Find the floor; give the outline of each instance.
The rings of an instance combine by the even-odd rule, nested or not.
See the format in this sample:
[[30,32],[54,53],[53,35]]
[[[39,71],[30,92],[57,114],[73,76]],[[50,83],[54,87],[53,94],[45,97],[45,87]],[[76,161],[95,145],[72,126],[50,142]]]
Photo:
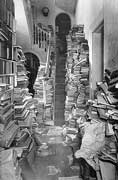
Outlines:
[[[40,150],[39,152],[40,147],[40,145],[35,153],[34,161],[31,163],[28,162],[27,158],[22,161],[21,164],[22,170],[23,180],[71,180],[80,180],[79,175],[79,170],[80,170],[78,165],[72,165],[72,152],[70,147],[66,145],[65,146],[64,140],[61,136],[57,136],[56,132],[50,135],[52,136],[47,135],[49,130],[48,128],[44,128],[44,132],[39,136],[38,134],[39,141],[45,146],[45,144],[48,145],[48,150],[44,148],[41,154]],[[65,66],[66,54],[65,56],[66,51],[65,50],[66,45],[65,43],[65,47],[62,48],[62,42],[58,39],[56,43],[57,45],[56,54],[56,59],[58,67],[57,69],[56,67],[56,73],[55,94],[55,125],[58,126],[62,126],[64,123],[64,115],[65,95]],[[53,133],[54,131],[54,126],[53,128]]]
[[[36,151],[34,160],[32,164],[27,161],[27,159],[24,159],[21,165],[23,174],[23,180],[66,180],[67,177],[68,180],[80,180],[79,175],[79,167],[76,163],[76,165],[72,165],[72,152],[69,146],[65,145],[64,140],[61,136],[57,136],[53,135],[50,136],[45,133],[39,136],[40,141],[44,144],[48,144],[48,152],[44,147],[43,155],[38,149],[41,147],[38,147],[37,151]],[[66,177],[65,179],[61,178],[63,177]],[[54,141],[51,140],[53,139]]]

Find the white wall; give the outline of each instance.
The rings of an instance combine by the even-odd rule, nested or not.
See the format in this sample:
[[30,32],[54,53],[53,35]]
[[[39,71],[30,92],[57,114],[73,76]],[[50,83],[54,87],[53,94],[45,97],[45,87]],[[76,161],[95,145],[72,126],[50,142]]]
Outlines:
[[105,36],[104,40],[105,48],[104,46],[105,51],[104,56],[105,67],[111,69],[111,70],[118,69],[118,0],[105,0],[104,3],[104,26]]
[[[70,13],[67,11],[65,11],[56,6],[55,1],[56,0],[50,0],[48,4],[49,5],[45,4],[45,0],[44,2],[40,4],[39,8],[38,8],[36,13],[37,15],[36,21],[41,23],[45,25],[53,25],[54,29],[55,27],[55,19],[58,14],[63,13],[67,13],[69,15],[72,22],[72,26],[75,22],[75,18],[74,15]],[[45,6],[49,6],[48,7],[50,11],[49,10],[49,15],[47,17],[43,16],[42,12],[42,8]]]
[[[31,20],[29,19],[27,19],[28,13],[31,13],[29,12],[24,11],[27,10],[28,7],[24,7],[24,0],[14,0],[15,6],[15,11],[16,27],[16,44],[21,46],[22,47],[24,52],[31,52],[35,54],[40,60],[42,64],[46,62],[46,55],[43,51],[38,48],[38,46],[33,46],[32,43],[32,38],[31,40],[32,35],[31,32],[32,34],[31,24],[32,22],[30,21],[30,23],[26,20]],[[27,13],[27,17],[26,15]]]
[[96,19],[99,14],[101,11],[103,7],[103,1],[105,0],[78,0],[77,6],[76,9],[75,20],[76,24],[84,24],[85,28],[86,38],[89,39],[89,31],[90,27]]
[[27,49],[26,48],[31,46],[30,32],[29,31],[27,22],[24,8],[23,4],[23,0],[14,0],[15,7],[15,11],[16,27],[16,41],[17,45],[19,45],[23,47],[23,49]]
[[[31,13],[29,9],[30,9],[29,5],[26,0],[14,0],[15,6],[16,27],[16,37],[17,45],[23,46],[22,47],[24,52],[31,52],[38,56],[41,61],[42,64],[46,62],[46,56],[45,52],[42,51],[44,50],[39,49],[38,46],[36,46],[32,45],[31,37],[32,33],[31,30],[31,25],[32,25],[30,13]],[[37,6],[36,15],[36,21],[43,24],[47,26],[48,25],[53,25],[55,31],[55,19],[57,15],[63,12],[66,12],[59,8],[55,6],[55,0],[49,0],[48,3],[48,6],[50,11],[48,16],[47,17],[43,16],[42,11],[41,11],[44,6],[47,6],[47,4],[44,3],[47,1],[42,1],[38,7]],[[70,16],[72,22],[72,26],[74,23],[74,17],[72,14],[68,13],[67,14]],[[30,19],[27,19],[28,18]]]
[[[104,20],[104,54],[103,58],[104,68],[103,70],[107,68],[111,70],[112,71],[116,69],[118,69],[118,0],[78,0],[78,2],[76,10],[76,16],[75,14],[77,24],[84,24],[86,37],[88,40],[90,51],[90,85],[92,90],[93,90],[97,87],[95,85],[96,81],[101,79],[99,75],[98,76],[99,72],[100,65],[99,60],[100,58],[99,53],[96,53],[98,48],[97,47],[99,43],[96,40],[94,41],[93,35],[94,33],[95,28]],[[95,42],[96,41],[96,44],[92,43]],[[95,49],[96,47],[96,51],[94,51]]]
[[[40,2],[37,8],[36,9],[36,13],[35,11],[36,15],[35,13],[36,19],[36,21],[41,23],[47,26],[48,25],[54,25],[55,15],[55,0],[50,0],[48,1],[44,1]],[[47,17],[45,17],[42,13],[42,8],[44,7],[48,7],[49,9],[49,13]]]
[[85,37],[88,41],[89,47],[89,53],[90,71],[90,92],[90,96],[92,99],[94,95],[94,91],[96,88],[96,82],[101,81],[102,79],[100,74],[101,70],[100,71],[101,65],[101,56],[99,55],[100,51],[100,43],[101,42],[99,38],[100,37],[99,34],[94,34],[93,36],[93,32],[101,22],[104,19],[103,14],[103,0],[78,0],[75,17],[76,24],[84,24],[84,27]]

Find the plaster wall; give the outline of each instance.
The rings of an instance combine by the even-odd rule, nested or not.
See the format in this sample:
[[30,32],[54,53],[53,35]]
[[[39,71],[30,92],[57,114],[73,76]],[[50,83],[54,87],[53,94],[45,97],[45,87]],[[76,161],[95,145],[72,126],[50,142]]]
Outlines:
[[[90,56],[90,83],[91,91],[94,91],[96,88],[96,83],[97,81],[101,81],[103,79],[100,74],[101,70],[101,68],[103,68],[103,71],[107,68],[111,70],[111,71],[117,69],[118,69],[118,1],[116,0],[98,0],[100,1],[94,0],[78,0],[76,11],[75,20],[77,24],[84,24],[85,28],[85,35],[88,40],[89,46],[90,52],[89,50]],[[100,39],[98,38],[100,34],[99,33],[95,33],[95,29],[99,26],[101,22],[103,22],[104,30],[103,47],[103,61],[101,64],[101,57],[100,52],[98,46],[100,47]],[[104,67],[102,67],[101,66],[102,63]]]
[[86,38],[89,39],[89,32],[91,24],[93,24],[94,20],[97,18],[103,7],[103,0],[78,0],[77,7],[76,6],[75,20],[76,24],[84,24],[85,28],[85,30]]
[[[45,52],[41,49],[38,48],[38,46],[32,44],[32,29],[31,27],[33,22],[31,20],[31,16],[30,14],[32,13],[30,7],[29,8],[30,4],[25,0],[14,0],[15,6],[16,27],[16,44],[22,46],[24,52],[31,52],[40,57],[40,60],[42,64],[46,62],[46,56]],[[70,17],[72,22],[72,26],[75,22],[74,21],[74,15],[73,15],[70,13],[66,12],[55,5],[55,0],[51,0],[49,1],[48,2],[48,6],[50,10],[49,14],[47,17],[43,16],[42,11],[41,11],[44,6],[47,6],[47,4],[45,4],[45,1],[42,1],[38,7],[35,13],[36,19],[35,19],[37,23],[41,23],[47,26],[48,25],[52,25],[55,31],[55,19],[57,15],[63,12],[67,13]]]
[[104,38],[104,60],[105,68],[108,68],[112,70],[117,69],[118,69],[118,1],[116,0],[105,0],[104,3],[104,33],[105,31]]
[[101,72],[101,54],[100,56],[101,49],[100,45],[101,41],[100,37],[102,36],[98,33],[93,34],[93,33],[95,30],[103,20],[104,19],[103,14],[103,0],[82,0],[78,0],[77,7],[76,6],[75,20],[76,24],[84,24],[84,27],[85,37],[88,41],[89,47],[89,53],[90,71],[89,77],[90,85],[90,97],[93,98],[94,96],[94,92],[96,88],[96,82],[101,81],[102,79],[100,72]]
[[19,0],[14,0],[15,6],[15,11],[16,27],[16,44],[22,46],[23,49],[27,49],[27,47],[30,48],[31,46],[30,32],[29,31],[26,17],[24,8],[23,4],[23,0],[17,1]]
[[38,9],[37,8],[36,16],[36,20],[37,24],[39,22],[45,25],[52,25],[55,30],[55,19],[58,14],[63,13],[67,13],[69,15],[72,22],[72,26],[75,22],[75,18],[74,14],[72,14],[67,11],[65,11],[57,6],[55,3],[55,0],[50,0],[48,4],[49,11],[49,15],[47,17],[43,16],[42,12],[42,8],[48,5],[44,3],[46,2],[45,1],[41,4],[40,5]]

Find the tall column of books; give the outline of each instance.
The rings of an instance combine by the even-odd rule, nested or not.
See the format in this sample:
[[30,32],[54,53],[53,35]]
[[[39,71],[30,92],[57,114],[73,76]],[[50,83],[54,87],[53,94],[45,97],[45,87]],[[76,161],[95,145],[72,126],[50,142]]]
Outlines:
[[37,77],[34,85],[35,90],[36,94],[35,92],[35,98],[37,101],[36,107],[37,111],[37,119],[38,123],[42,123],[43,122],[44,114],[44,93],[43,95],[44,89],[43,90],[44,86],[44,78],[45,70],[45,66],[43,66],[41,65],[38,71]]
[[36,80],[34,86],[34,87],[36,91],[35,98],[33,99],[37,99],[37,103],[38,102],[36,105],[37,111],[37,121],[40,123],[44,123],[44,120],[45,122],[50,121],[52,120],[53,104],[54,88],[54,73],[55,69],[54,67],[52,68],[51,77],[47,77],[46,79],[45,74],[45,66],[41,66],[39,69]]
[[[82,25],[77,25],[79,26],[74,26],[67,37],[67,54],[66,71],[67,69],[66,78],[66,93],[65,112],[65,121],[68,122],[71,127],[75,127],[77,119],[81,116],[84,116],[86,113],[86,103],[89,97],[89,49],[87,40],[85,38],[84,30],[84,26]],[[74,108],[74,112],[73,110]]]
[[48,68],[49,66],[47,73],[47,79],[45,79],[45,124],[52,125],[54,124],[54,91],[55,75],[55,67],[56,69],[55,62],[55,43],[53,33],[52,34],[50,41],[50,50],[49,59]]
[[[27,126],[31,126],[32,120],[32,113],[31,107],[34,106],[34,101],[31,95],[32,94],[29,94],[27,86],[28,84],[28,78],[26,74],[27,74],[25,67],[25,58],[23,54],[22,49],[21,47],[16,47],[17,55],[18,53],[18,58],[16,58],[17,62],[17,77],[16,81],[17,85],[14,89],[14,94],[15,116],[15,120],[17,120],[18,124],[21,125]],[[19,54],[22,54],[20,58]]]
[[[50,46],[49,61],[47,65],[41,65],[38,71],[37,77],[34,85],[35,91],[36,89],[35,99],[37,99],[38,103],[36,106],[38,112],[37,113],[37,119],[39,123],[45,123],[53,120],[54,102],[54,88],[55,70],[55,62],[54,45],[55,47],[54,41],[52,38],[50,41]],[[46,72],[46,66],[48,66],[48,70]]]
[[46,107],[45,112],[45,119],[47,123],[50,121],[52,121],[52,112],[53,106],[52,108],[53,102],[53,100],[54,96],[53,98],[54,92],[54,83],[53,85],[54,81],[52,78],[48,80],[46,84],[46,104],[45,109]]

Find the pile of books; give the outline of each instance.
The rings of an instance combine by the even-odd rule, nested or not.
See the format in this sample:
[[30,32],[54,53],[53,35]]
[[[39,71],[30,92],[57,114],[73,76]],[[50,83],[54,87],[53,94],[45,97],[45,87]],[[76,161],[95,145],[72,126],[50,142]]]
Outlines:
[[78,109],[85,108],[86,110],[86,103],[89,98],[89,49],[87,40],[85,38],[84,30],[84,26],[82,25],[78,25],[80,26],[74,26],[67,37],[67,52],[66,71],[67,69],[66,78],[66,93],[65,112],[65,121],[70,121],[73,119],[68,115],[72,114],[72,109],[74,106]]
[[94,100],[89,100],[88,103],[89,107],[87,113],[88,119],[95,123],[103,124],[102,128],[104,128],[105,129],[104,132],[105,139],[104,140],[104,144],[100,151],[99,150],[97,154],[99,159],[105,162],[108,162],[112,164],[117,164],[118,156],[117,148],[118,142],[118,95],[117,97],[118,89],[117,85],[118,81],[118,70],[114,70],[108,73],[110,74],[107,74],[106,72],[105,78],[103,82],[97,82],[97,86]]
[[51,77],[54,78],[55,78],[55,67],[56,69],[55,65],[52,65],[51,70]]
[[23,124],[27,126],[30,126],[32,120],[30,111],[30,107],[35,104],[34,103],[34,102],[32,98],[31,94],[28,93],[27,84],[28,86],[28,79],[26,74],[27,74],[24,64],[24,61],[23,60],[19,60],[18,62],[17,60],[17,85],[14,89],[14,103],[15,107],[14,105],[15,113],[15,120],[17,120],[18,124]]
[[17,86],[20,88],[24,88],[25,87],[26,88],[28,84],[28,78],[26,74],[27,74],[26,70],[24,66],[24,62],[20,61],[18,61],[17,64]]
[[53,81],[52,79],[49,79],[46,84],[46,103],[47,105],[51,105],[53,100],[53,94],[54,90]]
[[14,91],[14,101],[15,107],[14,105],[15,113],[15,120],[17,120],[19,124],[23,121],[25,123],[28,125],[29,124],[31,120],[30,111],[30,106],[33,105],[33,101],[31,96],[28,94],[28,90],[26,89],[21,89],[15,88]]
[[36,99],[38,103],[36,105],[37,115],[37,119],[38,123],[42,123],[44,114],[44,80],[45,70],[45,66],[43,66],[41,65],[38,71],[36,80],[34,85],[35,93],[35,99]]
[[[36,117],[37,121],[39,124],[43,122],[44,120],[44,102],[42,101],[43,102],[39,101],[38,102],[36,105],[37,115]],[[36,99],[37,99],[37,98],[36,97]]]
[[45,115],[46,121],[51,121],[52,119],[52,109],[53,105],[54,91],[54,83],[53,85],[54,81],[52,78],[47,81],[46,82],[46,98],[45,111]]
[[35,91],[35,98],[38,98],[39,101],[43,101],[43,81],[37,78],[34,85]]
[[45,110],[45,118],[46,122],[51,121],[52,120],[51,107],[49,106],[50,107],[47,106]]
[[14,112],[13,97],[13,87],[12,87],[8,84],[4,83],[0,83],[0,123],[1,121],[4,125],[11,121],[14,117]]
[[43,66],[39,68],[37,75],[37,77],[34,84],[35,94],[35,98],[38,98],[38,101],[43,101],[43,82],[45,71],[45,66]]
[[[109,120],[110,123],[114,124],[118,122],[118,98],[117,94],[118,90],[117,85],[118,73],[116,76],[116,72],[118,72],[118,71],[115,71],[111,72],[110,78],[108,83],[104,82],[99,82],[97,83],[96,98],[94,101],[89,101],[91,108],[92,106],[93,111],[91,111],[93,115],[93,112],[99,115],[100,118],[105,120]],[[114,75],[115,73],[115,77]]]

